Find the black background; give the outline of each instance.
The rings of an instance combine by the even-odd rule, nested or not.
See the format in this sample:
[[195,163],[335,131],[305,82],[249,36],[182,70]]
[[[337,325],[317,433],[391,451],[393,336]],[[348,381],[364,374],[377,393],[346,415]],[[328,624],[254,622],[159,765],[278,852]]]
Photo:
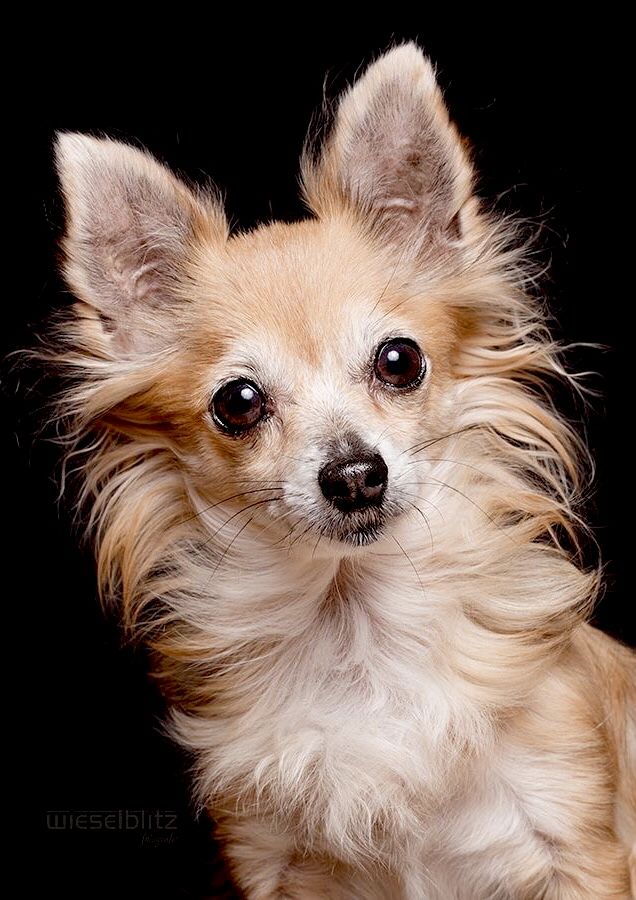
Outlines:
[[[423,15],[406,28],[368,24],[350,29],[323,21],[287,36],[291,23],[221,28],[190,22],[161,43],[131,37],[124,27],[98,47],[92,38],[65,43],[55,34],[33,56],[32,86],[9,91],[19,113],[6,187],[18,190],[11,218],[16,244],[4,265],[17,279],[5,298],[3,338],[7,350],[31,345],[35,327],[64,295],[55,271],[55,245],[61,218],[51,166],[51,140],[55,129],[90,131],[137,141],[195,180],[211,177],[225,191],[231,219],[244,228],[273,217],[288,219],[302,215],[296,183],[298,157],[310,118],[321,105],[324,83],[330,97],[353,78],[359,65],[396,39],[417,38],[435,60],[452,114],[474,145],[482,195],[543,225],[540,246],[551,268],[542,285],[555,317],[555,332],[566,341],[598,342],[608,349],[575,351],[572,364],[601,373],[591,383],[602,392],[590,410],[574,410],[585,423],[598,468],[595,497],[588,511],[607,566],[607,592],[598,612],[598,624],[631,643],[626,588],[628,517],[620,515],[632,463],[622,435],[632,410],[618,351],[630,302],[629,251],[619,250],[628,170],[615,91],[623,77],[616,69],[616,31],[605,22],[577,22],[558,27],[537,11],[523,21],[467,22],[459,11],[441,24]],[[33,866],[22,873],[27,885],[63,895],[193,898],[223,895],[220,887],[204,893],[213,860],[206,822],[197,822],[188,802],[186,760],[159,735],[159,703],[144,676],[143,660],[119,648],[116,627],[105,622],[97,606],[90,552],[80,550],[64,507],[56,505],[55,448],[32,436],[48,387],[30,374],[5,371],[2,441],[5,521],[5,609],[16,617],[4,630],[8,650],[18,654],[7,689],[20,711],[12,740],[26,773],[15,780],[21,807],[30,828],[26,848],[37,847]],[[115,810],[176,810],[179,828],[171,833],[131,831],[52,831],[46,827],[45,810]]]

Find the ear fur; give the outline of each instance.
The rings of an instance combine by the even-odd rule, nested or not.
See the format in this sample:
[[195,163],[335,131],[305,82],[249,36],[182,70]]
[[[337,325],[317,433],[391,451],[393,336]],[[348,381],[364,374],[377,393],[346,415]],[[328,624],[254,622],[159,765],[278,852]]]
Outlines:
[[223,239],[227,233],[227,225],[220,205],[211,198],[194,192],[148,154],[121,142],[62,132],[56,140],[56,163],[66,207],[66,230],[63,242],[65,277],[74,294],[102,324],[111,345],[119,351],[153,348],[165,338],[165,313],[182,302],[182,279],[189,249],[196,238]]
[[403,246],[406,241],[416,254],[432,243],[453,243],[462,237],[462,208],[471,196],[472,170],[464,145],[449,117],[431,63],[414,43],[407,43],[391,50],[371,65],[364,74],[342,97],[338,106],[333,128],[318,159],[313,161],[306,153],[302,172],[305,197],[311,209],[320,217],[333,215],[344,208],[365,219],[387,241]]

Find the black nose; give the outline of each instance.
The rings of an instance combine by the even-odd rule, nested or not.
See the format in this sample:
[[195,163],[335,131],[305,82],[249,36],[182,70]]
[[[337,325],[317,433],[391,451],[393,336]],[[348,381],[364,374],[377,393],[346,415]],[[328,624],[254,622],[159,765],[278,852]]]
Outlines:
[[358,510],[366,507],[381,505],[388,478],[388,469],[381,455],[370,451],[362,451],[332,460],[320,470],[318,478],[321,490],[326,499],[340,510],[345,512]]

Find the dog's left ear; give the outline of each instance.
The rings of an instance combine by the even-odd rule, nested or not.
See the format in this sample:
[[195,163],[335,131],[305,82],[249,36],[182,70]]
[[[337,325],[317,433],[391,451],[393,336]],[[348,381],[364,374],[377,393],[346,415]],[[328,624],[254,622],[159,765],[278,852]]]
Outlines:
[[67,283],[83,307],[77,311],[82,330],[110,352],[128,355],[165,346],[179,322],[185,305],[189,302],[187,268],[193,248],[203,244],[223,246],[227,235],[227,223],[219,202],[204,192],[191,189],[147,153],[119,141],[63,132],[56,140],[56,161],[66,208],[66,226],[62,245],[64,253],[63,270]]
[[305,158],[303,164],[304,193],[310,208],[322,219],[347,210],[366,221],[381,238],[416,254],[432,246],[449,246],[461,240],[465,233],[464,208],[471,195],[472,170],[466,150],[456,129],[450,120],[431,64],[414,43],[408,43],[391,50],[370,66],[365,73],[343,96],[338,107],[333,129],[318,159]]

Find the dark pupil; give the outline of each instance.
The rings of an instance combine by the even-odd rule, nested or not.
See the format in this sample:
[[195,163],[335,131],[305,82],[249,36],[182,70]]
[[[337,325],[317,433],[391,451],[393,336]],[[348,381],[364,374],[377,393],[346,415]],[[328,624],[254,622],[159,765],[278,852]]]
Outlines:
[[379,353],[376,366],[376,373],[381,380],[396,387],[407,387],[417,381],[421,374],[423,366],[423,360],[417,347],[401,341],[393,341],[385,345]]
[[263,402],[261,394],[255,386],[247,382],[234,381],[224,386],[216,394],[213,404],[213,412],[222,425],[231,430],[241,430],[249,428],[256,424],[262,416],[263,410]]

